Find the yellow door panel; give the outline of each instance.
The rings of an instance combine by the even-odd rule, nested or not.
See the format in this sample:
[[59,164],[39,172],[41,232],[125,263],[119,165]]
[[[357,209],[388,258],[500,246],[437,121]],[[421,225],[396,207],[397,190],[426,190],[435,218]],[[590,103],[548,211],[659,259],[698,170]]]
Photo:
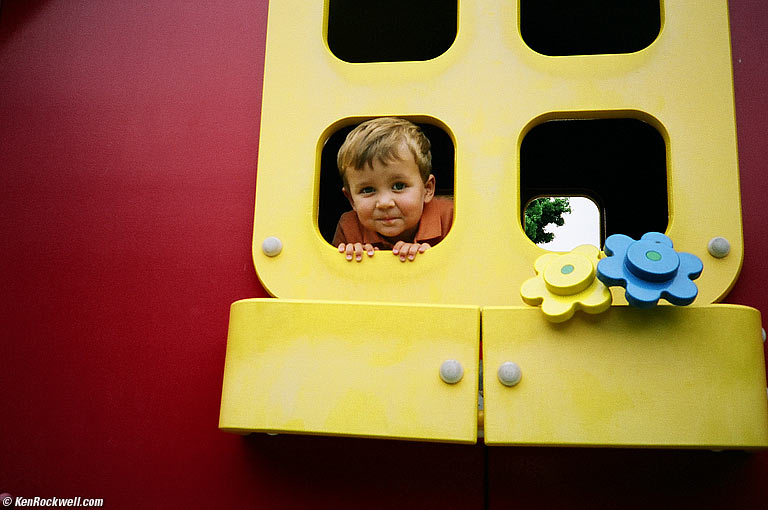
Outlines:
[[[596,317],[578,313],[568,322],[557,324],[547,321],[538,308],[484,307],[482,314],[485,415],[485,442],[489,444],[586,445],[731,448],[768,447],[768,403],[759,311],[746,307],[727,305],[682,308],[666,306],[647,311],[617,306]],[[515,386],[502,385],[496,373],[505,362],[516,363],[522,376]]]
[[[475,443],[477,436],[477,414],[479,339],[480,316],[478,307],[377,304],[251,299],[232,304],[224,377],[220,421],[220,429],[243,433],[260,431],[312,434],[344,435]],[[442,381],[440,371],[444,362],[452,360],[446,367],[463,367],[463,377],[453,385]]]

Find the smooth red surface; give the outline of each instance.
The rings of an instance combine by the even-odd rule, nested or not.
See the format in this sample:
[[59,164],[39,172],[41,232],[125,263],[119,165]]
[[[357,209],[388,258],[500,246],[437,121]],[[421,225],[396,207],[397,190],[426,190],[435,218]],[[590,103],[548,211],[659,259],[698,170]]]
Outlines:
[[[234,436],[217,429],[229,305],[239,298],[265,296],[252,267],[250,248],[267,2],[243,0],[212,2],[157,0],[140,4],[118,0],[92,2],[3,0],[0,9],[0,231],[2,235],[0,332],[0,491],[19,496],[104,498],[106,508],[346,508],[616,507],[666,503],[675,507],[761,506],[768,495],[768,453],[505,448],[311,437]],[[768,125],[768,14],[762,0],[732,0],[731,6],[746,250],[743,274],[728,301],[768,310],[767,228],[763,206],[768,183],[763,153]]]

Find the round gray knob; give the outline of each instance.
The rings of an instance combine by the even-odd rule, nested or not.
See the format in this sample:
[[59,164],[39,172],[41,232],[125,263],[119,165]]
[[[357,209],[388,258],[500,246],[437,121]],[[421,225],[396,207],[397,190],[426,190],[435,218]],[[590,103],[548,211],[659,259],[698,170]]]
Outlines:
[[281,240],[274,236],[270,236],[265,239],[262,243],[262,250],[264,254],[270,257],[274,257],[280,254],[282,250],[283,246]]
[[707,246],[709,252],[713,257],[718,258],[723,258],[727,256],[730,251],[730,244],[728,240],[722,237],[713,237],[709,242]]
[[517,385],[520,381],[522,377],[520,366],[513,362],[505,362],[499,367],[497,375],[500,382],[504,385],[509,387]]
[[439,371],[440,377],[446,384],[456,384],[463,378],[464,372],[463,368],[460,362],[450,359],[452,360],[447,360],[442,363]]

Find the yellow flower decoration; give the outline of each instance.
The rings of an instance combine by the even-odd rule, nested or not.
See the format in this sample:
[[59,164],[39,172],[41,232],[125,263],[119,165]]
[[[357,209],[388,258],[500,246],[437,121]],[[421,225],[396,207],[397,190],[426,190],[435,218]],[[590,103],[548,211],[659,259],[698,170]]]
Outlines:
[[540,304],[547,319],[553,322],[563,322],[571,318],[577,309],[593,314],[601,313],[610,307],[612,300],[610,291],[596,276],[596,268],[600,253],[597,247],[582,244],[566,254],[548,253],[537,258],[534,264],[537,276],[524,282],[520,290],[522,299],[528,304],[536,306]]

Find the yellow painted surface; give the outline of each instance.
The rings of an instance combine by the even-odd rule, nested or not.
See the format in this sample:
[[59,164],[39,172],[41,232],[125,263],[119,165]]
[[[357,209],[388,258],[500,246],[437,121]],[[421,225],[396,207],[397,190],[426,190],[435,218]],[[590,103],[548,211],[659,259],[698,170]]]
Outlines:
[[[219,427],[234,432],[277,432],[344,435],[475,443],[477,436],[477,414],[479,339],[479,309],[471,307],[313,302],[265,299],[237,301],[232,305]],[[464,369],[464,378],[456,384],[446,384],[439,377],[440,365],[449,358],[459,361]]]
[[[629,117],[652,123],[666,139],[670,218],[667,232],[678,250],[693,253],[705,262],[696,305],[717,302],[730,288],[738,275],[743,253],[727,0],[664,0],[662,33],[649,47],[633,54],[548,57],[534,52],[523,43],[517,26],[518,2],[506,0],[460,0],[456,42],[443,55],[425,62],[345,63],[334,56],[324,42],[325,1],[283,0],[270,3],[255,209],[253,259],[261,281],[271,294],[280,298],[486,305],[523,305],[517,288],[533,274],[533,263],[544,251],[528,241],[520,225],[519,146],[528,129],[549,119]],[[455,143],[455,223],[447,239],[410,264],[382,253],[360,264],[349,264],[320,235],[316,225],[321,149],[328,135],[343,125],[382,115],[395,115],[438,124],[450,133]],[[732,249],[728,258],[714,259],[706,251],[707,242],[716,235],[729,239]],[[261,252],[261,241],[268,236],[278,236],[285,247],[280,255],[271,259]],[[623,290],[616,290],[613,302],[623,303]]]
[[[556,324],[547,321],[539,310],[513,307],[486,307],[482,313],[485,418],[485,443],[490,444],[641,446],[672,447],[749,448],[768,447],[768,403],[759,311],[730,304],[683,308],[666,306],[647,311],[615,306],[597,317],[579,313],[566,323]],[[522,379],[514,388],[501,385],[496,376],[499,365],[511,360],[521,367]]]

